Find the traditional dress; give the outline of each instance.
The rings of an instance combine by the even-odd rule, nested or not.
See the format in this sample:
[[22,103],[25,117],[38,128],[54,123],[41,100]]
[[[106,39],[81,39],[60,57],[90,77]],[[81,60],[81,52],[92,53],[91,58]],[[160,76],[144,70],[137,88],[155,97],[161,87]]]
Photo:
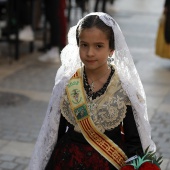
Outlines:
[[[113,163],[124,164],[124,161],[130,157],[137,154],[143,154],[143,150],[150,146],[150,150],[155,151],[155,145],[151,138],[151,130],[147,114],[145,94],[143,87],[123,35],[116,21],[110,15],[100,12],[87,14],[87,16],[92,15],[96,15],[108,26],[112,28],[114,35],[115,51],[111,58],[114,58],[111,69],[112,70],[106,83],[101,90],[92,95],[91,90],[88,84],[86,75],[81,66],[80,59],[79,50],[76,39],[76,32],[77,28],[84,18],[79,21],[77,25],[71,28],[68,34],[68,45],[61,51],[61,58],[62,64],[57,72],[55,84],[44,121],[37,141],[36,143],[34,152],[29,165],[29,170],[60,169],[89,169],[120,169],[120,167]],[[73,78],[77,73],[81,73],[77,84],[81,83],[81,89],[80,87],[82,101],[85,101],[85,105],[81,108],[82,110],[72,107],[75,101],[70,99],[70,95],[69,86],[72,82]],[[122,123],[125,135],[122,135],[121,131]],[[89,110],[88,115],[83,109]],[[73,96],[77,100],[76,92]],[[86,127],[84,121],[86,121],[88,127]],[[93,134],[95,135],[93,139]]]
[[[90,115],[96,126],[103,133],[107,136],[115,143],[125,152],[128,157],[131,157],[135,155],[142,155],[143,153],[141,142],[139,136],[134,118],[130,101],[124,90],[122,88],[117,72],[113,66],[112,67],[111,72],[106,83],[104,85],[100,90],[91,95],[91,89],[88,83],[86,75],[84,70],[83,78],[84,86],[88,103],[88,107],[90,108]],[[58,140],[50,160],[47,165],[46,170],[80,169],[81,170],[101,170],[106,169],[104,170],[117,169],[110,163],[86,141],[80,130],[72,112],[70,108],[69,102],[66,92],[61,101],[61,111],[62,115],[60,119],[60,124],[59,129]],[[122,134],[122,126],[125,134]],[[88,98],[92,97],[92,101]]]

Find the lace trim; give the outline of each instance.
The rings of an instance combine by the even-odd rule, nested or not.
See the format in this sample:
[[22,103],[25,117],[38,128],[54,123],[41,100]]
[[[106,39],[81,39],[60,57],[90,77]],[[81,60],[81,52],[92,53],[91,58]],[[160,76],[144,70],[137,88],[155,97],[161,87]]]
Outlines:
[[[130,104],[130,102],[126,94],[121,85],[117,72],[115,70],[115,74],[112,77],[110,82],[104,94],[91,101],[87,101],[87,105],[90,111],[90,115],[93,121],[96,126],[102,133],[106,130],[110,130],[113,129],[119,125],[123,120],[125,118],[126,112],[127,107],[125,106]],[[80,129],[79,129],[73,114],[69,114],[72,113],[69,103],[66,92],[62,98],[60,106],[62,115],[65,117],[68,122],[75,126],[75,131],[81,132],[80,131]]]
[[70,104],[68,98],[66,94],[66,91],[64,95],[62,98],[60,105],[61,113],[69,123],[75,126],[77,124],[76,121],[76,120],[73,114],[72,113],[70,106]]

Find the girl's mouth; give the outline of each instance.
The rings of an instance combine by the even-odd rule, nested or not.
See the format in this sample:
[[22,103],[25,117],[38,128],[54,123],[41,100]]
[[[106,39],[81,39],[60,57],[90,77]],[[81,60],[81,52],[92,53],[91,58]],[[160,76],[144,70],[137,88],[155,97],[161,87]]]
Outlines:
[[86,60],[87,63],[91,63],[92,64],[96,62],[96,60]]

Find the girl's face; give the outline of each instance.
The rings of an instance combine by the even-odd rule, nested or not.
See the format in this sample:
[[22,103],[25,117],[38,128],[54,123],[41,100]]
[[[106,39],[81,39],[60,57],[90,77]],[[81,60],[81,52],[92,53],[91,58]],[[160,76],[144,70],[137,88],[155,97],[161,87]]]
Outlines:
[[85,29],[80,32],[79,39],[79,49],[80,57],[86,68],[87,69],[93,70],[98,69],[100,68],[104,70],[105,69],[108,67],[107,64],[107,59],[109,55],[113,54],[113,49],[112,51],[109,47],[109,41],[105,33],[99,29],[95,27],[91,28]]

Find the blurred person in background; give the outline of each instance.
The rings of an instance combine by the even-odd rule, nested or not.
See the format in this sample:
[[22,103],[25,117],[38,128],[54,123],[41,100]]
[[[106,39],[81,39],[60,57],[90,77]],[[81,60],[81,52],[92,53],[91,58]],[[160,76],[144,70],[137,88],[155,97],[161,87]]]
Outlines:
[[32,27],[32,13],[31,4],[30,0],[22,1],[24,0],[18,0],[19,10],[19,20],[21,24],[22,25],[20,25],[22,29],[19,32],[19,39],[25,41],[33,41],[34,39],[34,33]]
[[[94,10],[96,12],[100,11],[104,12],[106,12],[106,6],[107,0],[96,0]],[[99,7],[99,2],[102,1],[102,8],[103,9],[99,10],[98,5]]]
[[66,38],[67,24],[65,14],[65,10],[66,4],[65,0],[44,0],[45,13],[48,24],[49,22],[50,28],[50,38],[49,49],[46,53],[39,57],[39,60],[43,62],[50,62],[59,63],[60,61],[59,52],[60,54],[60,49],[62,49],[66,44]]
[[32,27],[32,0],[24,0],[26,1],[20,0],[9,0],[8,3],[8,17],[9,17],[7,25],[3,30],[3,35],[10,35],[12,38],[12,36],[15,32],[19,30],[19,40],[26,41],[33,41],[34,39],[34,33]]
[[165,58],[170,59],[170,0],[165,0],[163,12],[162,13],[159,21],[157,34],[156,37],[155,50],[155,54],[162,58]]
[[170,44],[170,0],[165,0],[164,11],[164,13],[166,17],[164,18],[166,18],[165,21],[165,39],[168,44]]
[[[115,0],[96,0],[95,4],[94,9],[95,12],[102,11],[103,12],[107,12],[106,7],[107,9],[107,2],[108,2],[112,5],[113,4]],[[102,4],[101,9],[99,9],[100,3],[101,1]]]

